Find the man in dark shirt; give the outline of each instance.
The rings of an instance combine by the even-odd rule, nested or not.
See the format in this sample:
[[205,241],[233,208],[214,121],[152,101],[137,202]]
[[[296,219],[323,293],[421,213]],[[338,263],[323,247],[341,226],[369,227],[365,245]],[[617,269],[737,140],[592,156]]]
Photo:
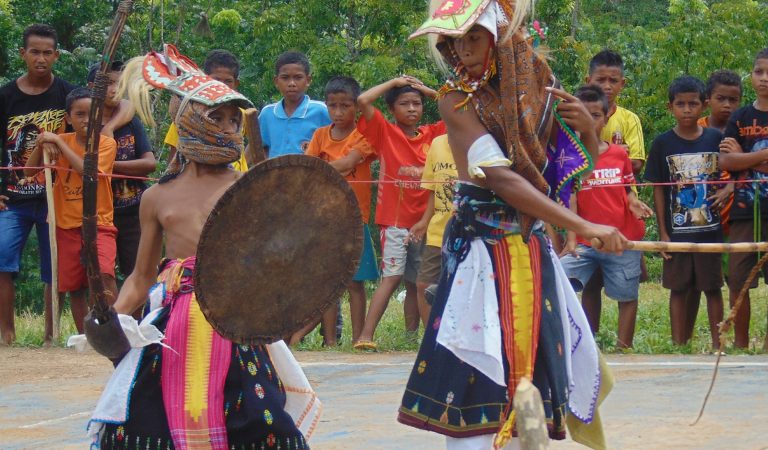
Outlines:
[[[6,169],[24,166],[35,144],[38,133],[42,131],[60,132],[64,130],[65,97],[74,87],[52,73],[52,68],[59,55],[56,30],[47,25],[36,24],[26,27],[23,36],[23,47],[19,52],[28,69],[25,74],[0,88],[0,137],[2,141],[2,166]],[[14,315],[15,289],[13,279],[20,269],[20,261],[23,248],[32,227],[36,227],[40,259],[40,277],[45,284],[46,322],[50,322],[51,280],[51,267],[44,180],[43,176],[25,177],[21,170],[0,170],[0,329],[3,343],[10,345],[15,340]]]
[[[122,178],[118,176],[146,177],[156,169],[156,160],[142,122],[135,115],[128,124],[115,129],[113,136],[117,143],[117,152],[113,172],[112,185],[114,212],[114,224],[118,231],[117,240],[117,260],[121,274],[126,278],[134,269],[140,234],[139,207],[142,194],[148,187],[144,181],[138,179]],[[117,85],[123,66],[122,61],[114,61],[108,71],[110,81],[104,106],[103,121],[105,125],[110,122],[118,111],[120,100],[116,95]],[[92,87],[99,64],[94,64],[89,71],[87,79],[88,87]]]

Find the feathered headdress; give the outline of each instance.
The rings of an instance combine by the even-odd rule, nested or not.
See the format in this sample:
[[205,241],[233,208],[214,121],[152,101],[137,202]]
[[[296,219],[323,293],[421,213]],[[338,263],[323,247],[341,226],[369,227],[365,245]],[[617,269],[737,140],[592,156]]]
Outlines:
[[222,105],[233,104],[241,108],[252,107],[252,103],[240,93],[203,73],[192,60],[181,54],[176,47],[170,44],[165,44],[163,53],[151,52],[144,56],[131,59],[125,66],[118,84],[118,96],[127,96],[134,105],[141,119],[150,126],[156,126],[152,114],[150,91],[154,89],[164,89],[173,94],[169,107],[169,112],[178,130],[179,140],[176,156],[169,166],[161,182],[172,178],[180,173],[190,160],[203,164],[218,165],[229,163],[239,158],[243,148],[243,140],[241,132],[226,133],[209,118],[209,113]]

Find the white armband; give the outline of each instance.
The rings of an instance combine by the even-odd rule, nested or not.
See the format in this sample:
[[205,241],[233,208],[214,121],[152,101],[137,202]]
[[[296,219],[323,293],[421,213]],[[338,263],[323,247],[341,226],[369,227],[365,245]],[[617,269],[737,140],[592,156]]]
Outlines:
[[481,168],[486,167],[509,167],[512,163],[504,154],[495,139],[489,134],[485,134],[473,142],[467,154],[469,175],[474,178],[485,178],[485,174]]

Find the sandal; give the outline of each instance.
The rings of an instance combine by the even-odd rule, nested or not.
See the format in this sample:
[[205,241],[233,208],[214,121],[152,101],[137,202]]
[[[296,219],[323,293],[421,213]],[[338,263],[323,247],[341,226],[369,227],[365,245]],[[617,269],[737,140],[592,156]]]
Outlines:
[[354,350],[369,351],[377,351],[377,344],[371,341],[370,341],[364,340],[366,341],[359,341],[353,345]]

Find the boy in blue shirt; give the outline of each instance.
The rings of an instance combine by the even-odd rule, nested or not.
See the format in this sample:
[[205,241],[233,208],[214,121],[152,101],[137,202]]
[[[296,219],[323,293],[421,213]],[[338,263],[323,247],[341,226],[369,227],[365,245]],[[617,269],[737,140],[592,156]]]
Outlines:
[[280,101],[265,106],[259,115],[259,122],[264,149],[269,158],[289,154],[303,154],[316,129],[332,124],[326,107],[323,102],[311,100],[305,92],[311,83],[310,65],[306,56],[299,52],[290,51],[282,54],[277,58],[274,81],[276,87],[283,97]]

